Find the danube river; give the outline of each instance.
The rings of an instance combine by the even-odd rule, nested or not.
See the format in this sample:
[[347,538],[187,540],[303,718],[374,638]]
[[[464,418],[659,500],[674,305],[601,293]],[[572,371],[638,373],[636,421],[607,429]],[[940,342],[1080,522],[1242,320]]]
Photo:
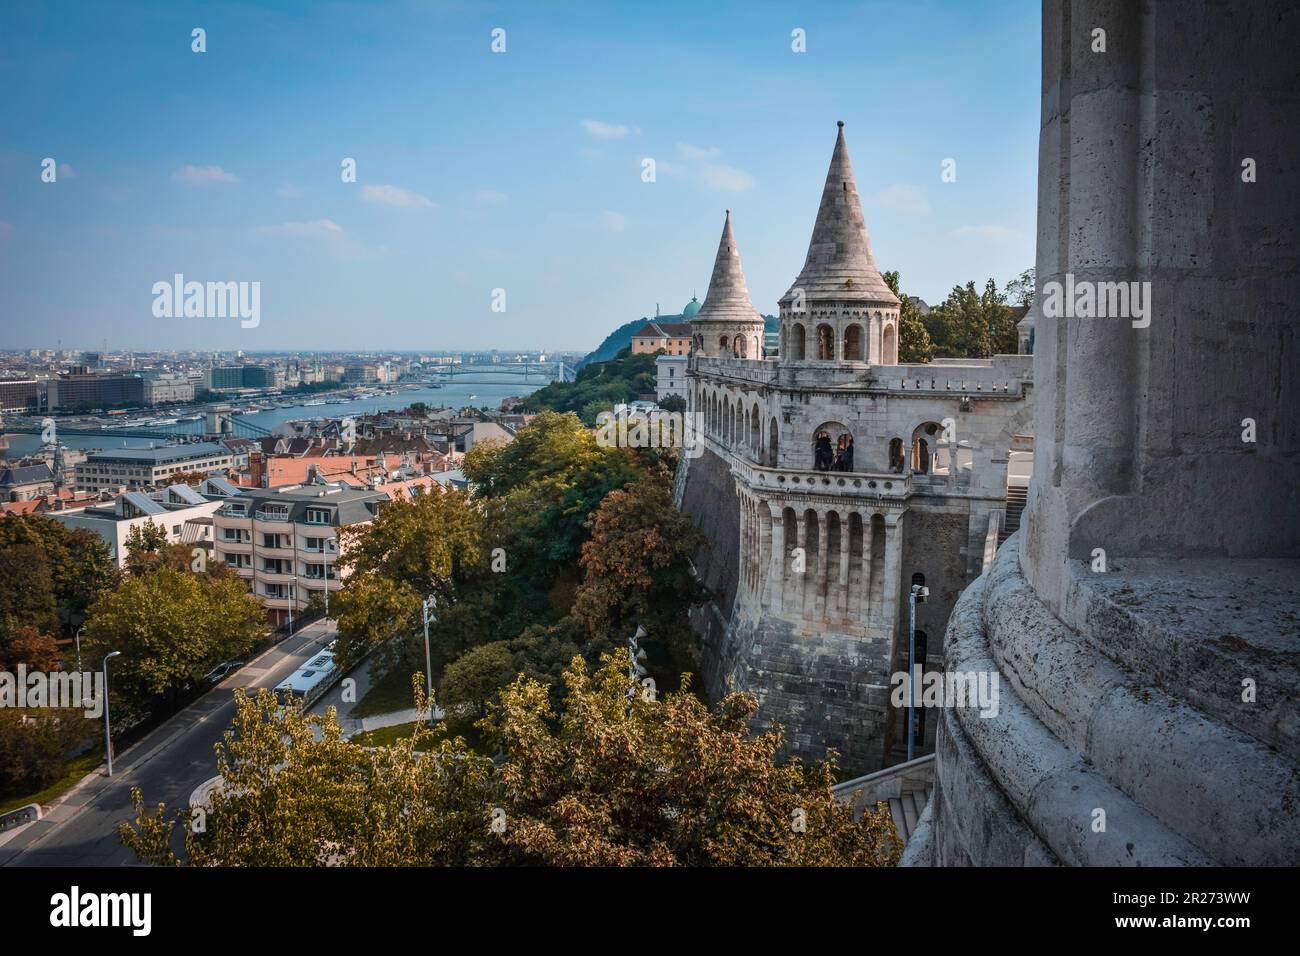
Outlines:
[[[464,384],[452,383],[439,388],[424,388],[401,390],[390,396],[381,395],[342,403],[271,409],[240,416],[242,420],[270,430],[287,421],[318,418],[358,417],[366,413],[397,410],[420,401],[432,407],[450,407],[458,409],[466,406],[483,407],[495,410],[505,398],[530,394],[541,386],[534,375],[530,383],[521,381],[486,384]],[[69,448],[90,449],[113,447],[150,447],[149,439],[114,437],[111,441],[95,436],[65,436],[62,443]],[[7,457],[13,460],[32,454],[40,448],[40,436],[11,433],[8,437],[10,445]],[[204,422],[197,421],[179,424],[178,428],[201,432]],[[175,413],[157,409],[156,417],[171,417]],[[320,401],[322,397],[306,396],[298,401]],[[235,406],[246,404],[238,401]]]

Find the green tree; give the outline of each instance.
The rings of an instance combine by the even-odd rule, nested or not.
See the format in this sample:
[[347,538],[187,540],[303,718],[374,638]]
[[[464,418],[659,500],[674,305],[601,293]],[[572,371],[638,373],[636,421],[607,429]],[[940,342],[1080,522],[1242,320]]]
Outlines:
[[236,577],[211,578],[161,566],[146,574],[127,577],[119,588],[103,595],[92,607],[86,627],[87,655],[93,660],[111,650],[121,651],[112,685],[137,712],[149,710],[156,701],[174,699],[216,664],[245,654],[268,632],[263,609]]
[[509,684],[520,673],[509,641],[497,641],[472,648],[447,666],[443,673],[441,684],[441,698],[446,708],[469,706],[481,717],[486,714],[488,704],[495,698],[499,690]]
[[909,296],[903,293],[900,288],[900,275],[898,271],[890,271],[881,274],[886,283],[901,301],[899,323],[899,362],[906,364],[921,364],[930,362],[934,355],[934,346],[916,302]]

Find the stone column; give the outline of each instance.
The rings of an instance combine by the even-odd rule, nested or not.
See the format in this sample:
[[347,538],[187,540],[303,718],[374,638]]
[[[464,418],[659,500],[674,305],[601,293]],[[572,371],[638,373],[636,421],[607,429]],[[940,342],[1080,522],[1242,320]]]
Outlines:
[[804,572],[793,576],[796,586],[796,591],[799,596],[799,609],[801,613],[805,606],[806,590],[809,563],[806,550],[807,542],[807,509],[801,509],[796,515],[796,524],[797,534],[796,547],[802,552]]
[[818,546],[816,584],[814,603],[814,613],[823,616],[829,616],[830,595],[829,591],[828,546],[829,542],[828,523],[829,510],[825,508],[818,508],[816,513],[818,522]]
[[[1295,187],[1297,85],[1293,66],[1300,22],[1293,0],[1265,0],[1231,7],[1203,0],[1046,0],[1044,5],[1034,372],[1035,462],[1023,525],[957,601],[944,638],[945,669],[998,676],[1001,698],[994,714],[957,706],[940,711],[931,829],[909,842],[904,861],[963,865],[1300,866],[1300,726],[1294,688],[1300,685],[1300,649],[1295,636],[1300,578],[1300,255],[1296,240],[1300,193]],[[1116,318],[1096,314],[1102,302],[1129,307]]]
[[840,551],[839,574],[836,606],[841,616],[847,619],[849,615],[849,565],[852,546],[851,529],[851,512],[847,510],[839,510],[840,530]]
[[771,528],[771,539],[772,543],[768,568],[770,601],[772,610],[777,613],[781,612],[783,606],[784,588],[787,556],[785,546],[783,508],[775,503],[769,503]]
[[873,582],[872,558],[874,546],[874,511],[864,515],[863,522],[863,569],[861,591],[862,597],[861,618],[869,624],[876,610],[873,604],[871,597]]
[[885,514],[883,582],[881,608],[881,621],[886,633],[892,637],[896,635],[899,604],[902,542],[902,512]]

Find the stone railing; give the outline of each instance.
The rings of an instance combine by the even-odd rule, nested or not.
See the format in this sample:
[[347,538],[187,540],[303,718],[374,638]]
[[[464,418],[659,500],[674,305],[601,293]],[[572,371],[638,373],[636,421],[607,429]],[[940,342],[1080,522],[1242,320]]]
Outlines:
[[828,472],[762,466],[736,456],[734,452],[730,457],[733,472],[751,488],[778,492],[859,497],[907,498],[911,492],[909,476],[892,473]]

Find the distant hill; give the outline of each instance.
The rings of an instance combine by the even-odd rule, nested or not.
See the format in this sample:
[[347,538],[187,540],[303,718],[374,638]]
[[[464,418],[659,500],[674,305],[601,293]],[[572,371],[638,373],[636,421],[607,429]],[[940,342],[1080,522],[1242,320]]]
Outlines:
[[[633,333],[646,323],[655,320],[651,317],[644,317],[621,325],[607,336],[597,348],[586,356],[575,367],[580,369],[591,363],[608,361],[616,357],[622,350],[630,348]],[[766,332],[775,332],[779,330],[779,318],[767,314],[764,318]],[[671,316],[660,316],[658,320],[665,322],[680,322],[684,320],[680,314]]]
[[575,366],[580,369],[594,362],[608,361],[616,357],[619,352],[630,347],[633,333],[651,319],[647,318],[640,318],[621,325],[607,336],[595,350],[588,354]]

